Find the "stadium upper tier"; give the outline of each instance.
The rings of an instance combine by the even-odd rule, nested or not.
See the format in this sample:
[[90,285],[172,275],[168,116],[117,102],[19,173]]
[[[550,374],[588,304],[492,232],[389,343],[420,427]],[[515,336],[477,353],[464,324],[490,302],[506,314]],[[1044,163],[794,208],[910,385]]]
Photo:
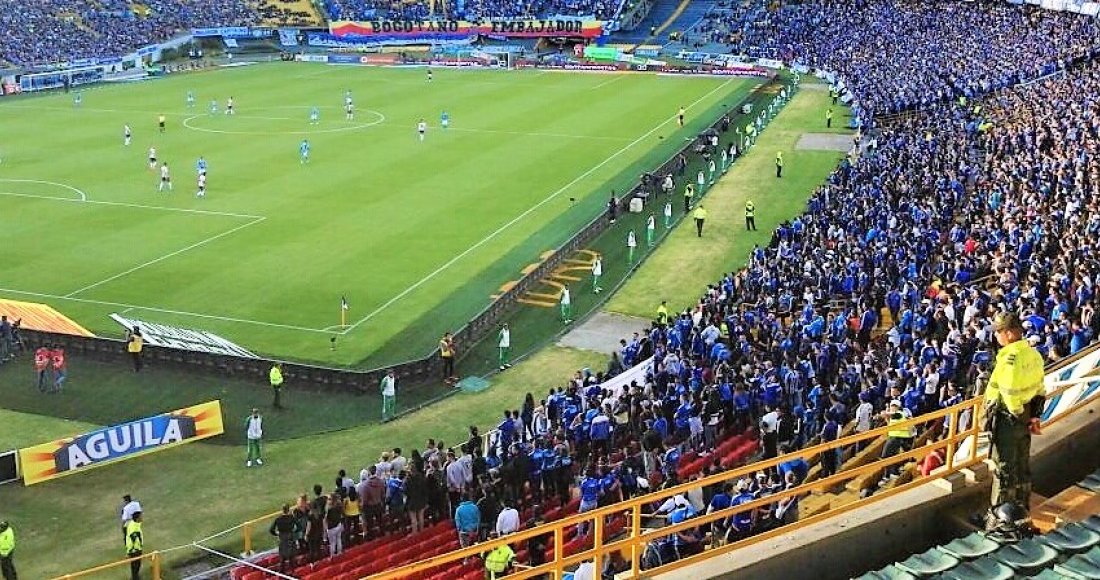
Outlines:
[[410,2],[399,0],[325,0],[326,11],[332,20],[370,20],[374,19],[411,20],[434,18],[449,18],[469,20],[492,18],[545,18],[559,16],[592,16],[599,20],[606,20],[614,15],[622,0],[533,0],[529,2],[502,0],[471,1],[453,0]]
[[167,40],[180,31],[199,26],[235,26],[257,24],[262,16],[253,5],[243,0],[226,0],[199,2],[184,0],[144,0],[140,3],[131,4],[123,0],[16,0],[6,3],[0,14],[0,29],[5,31],[0,37],[0,59],[21,66],[53,63],[83,58],[117,56],[127,54],[140,47]]

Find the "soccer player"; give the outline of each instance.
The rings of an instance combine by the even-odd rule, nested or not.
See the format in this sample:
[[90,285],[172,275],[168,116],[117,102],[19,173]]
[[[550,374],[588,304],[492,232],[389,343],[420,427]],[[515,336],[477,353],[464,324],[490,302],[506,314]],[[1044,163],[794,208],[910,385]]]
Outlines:
[[596,254],[592,265],[593,287],[593,292],[597,294],[601,292],[602,288],[600,285],[600,279],[602,275],[602,257],[598,254]]
[[205,176],[207,172],[207,163],[204,157],[200,156],[196,164],[197,174],[201,176]]
[[670,201],[666,201],[664,208],[664,225],[666,229],[671,229],[672,213],[672,205]]
[[423,118],[421,118],[417,125],[417,129],[419,141],[423,142],[424,141],[427,125]]
[[569,325],[572,321],[571,298],[568,286],[564,286],[560,298],[560,309],[562,322]]
[[194,109],[196,100],[193,91],[188,90],[186,98],[187,106],[188,109]]
[[427,71],[427,80],[430,84],[433,78],[433,73],[432,69],[428,68]]
[[628,255],[628,265],[632,265],[634,261],[634,255],[637,242],[635,233],[632,228],[628,233],[627,239]]
[[678,111],[677,118],[679,127],[684,127],[685,121],[685,109],[682,105]]
[[441,116],[441,126],[444,130],[449,127],[449,116],[446,111],[442,111]]
[[227,100],[225,114],[228,115],[234,115],[234,100],[231,95]]
[[299,146],[300,156],[300,163],[305,164],[309,163],[310,149],[310,145],[308,139],[303,139]]
[[124,124],[124,146],[130,146],[132,137],[132,133],[131,128],[128,124]]
[[210,107],[209,112],[212,115],[216,114],[218,110],[218,107],[216,99],[212,99],[210,103]]
[[346,89],[345,93],[344,98],[345,105],[352,104],[352,93],[350,89]]
[[207,177],[205,172],[203,172],[198,175],[197,184],[198,190],[197,188],[196,198],[205,198],[206,188],[206,181]]
[[346,120],[350,121],[354,120],[354,105],[349,101],[345,104],[346,116]]
[[173,187],[171,181],[169,168],[166,162],[161,164],[160,171],[160,181],[158,185],[158,192],[162,192],[166,184],[169,191],[172,191]]
[[157,155],[155,147],[150,147],[148,152],[149,170],[151,171],[155,170],[157,163]]
[[315,106],[311,108],[310,115],[310,124],[315,125],[319,123],[319,108]]
[[656,225],[655,215],[651,212],[647,218],[646,227],[646,233],[647,247],[653,248],[655,241],[655,223]]
[[160,133],[164,133],[166,124],[166,118],[164,114],[160,114],[158,117],[158,128]]
[[74,107],[80,108],[82,104],[82,92],[77,90],[74,95]]

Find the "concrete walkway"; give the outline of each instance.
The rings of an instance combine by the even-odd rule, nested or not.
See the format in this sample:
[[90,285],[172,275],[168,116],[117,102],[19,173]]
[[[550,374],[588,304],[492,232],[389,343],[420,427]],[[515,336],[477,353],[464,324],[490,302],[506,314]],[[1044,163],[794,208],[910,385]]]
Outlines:
[[853,142],[852,135],[846,134],[816,133],[804,133],[800,137],[796,144],[795,148],[802,150],[821,150],[847,152],[852,148]]
[[596,351],[604,354],[608,354],[619,349],[619,340],[631,337],[633,333],[641,331],[649,327],[650,323],[648,319],[604,312],[597,312],[582,324],[574,328],[560,339],[557,344],[561,346]]

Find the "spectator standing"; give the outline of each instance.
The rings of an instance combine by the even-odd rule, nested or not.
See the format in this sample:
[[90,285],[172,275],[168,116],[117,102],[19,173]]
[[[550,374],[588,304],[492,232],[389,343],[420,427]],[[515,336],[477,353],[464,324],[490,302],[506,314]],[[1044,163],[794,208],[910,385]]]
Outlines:
[[497,516],[495,531],[498,538],[518,531],[520,527],[520,515],[518,511],[514,506],[514,502],[506,496],[502,501],[503,508]]
[[394,418],[396,401],[396,378],[394,369],[389,369],[384,377],[380,380],[380,388],[382,399],[382,408],[381,419],[383,423]]
[[375,537],[375,530],[381,533],[383,509],[383,503],[386,488],[385,483],[377,474],[377,467],[372,465],[366,469],[366,477],[362,477],[357,487],[357,492],[360,498],[361,510],[361,518],[363,522],[364,534],[369,538]]
[[63,347],[59,344],[55,344],[51,352],[51,362],[54,378],[54,387],[53,392],[58,393],[62,392],[63,384],[67,377],[67,365],[65,352]]
[[282,363],[277,362],[274,363],[269,372],[269,383],[273,390],[274,399],[273,402],[273,408],[278,409],[283,409],[281,402],[281,394],[284,383],[284,380],[282,372]]
[[776,173],[776,178],[781,178],[784,162],[782,155],[782,151],[778,151],[776,155],[775,161]]
[[600,282],[603,272],[602,258],[599,254],[595,254],[591,268],[593,283],[593,292],[597,294],[602,291],[602,287],[600,286]]
[[133,514],[142,512],[142,505],[137,501],[132,499],[131,495],[128,494],[123,496],[122,501],[122,506],[120,511],[121,525],[122,531],[125,539],[127,532],[127,526],[133,518]]
[[498,370],[502,371],[511,367],[510,360],[511,343],[510,338],[510,328],[506,321],[501,327],[498,334],[499,366]]
[[13,557],[16,544],[14,530],[8,521],[0,521],[0,572],[5,580],[17,580],[17,572],[13,562]]
[[135,374],[140,372],[143,366],[142,354],[144,341],[139,327],[135,325],[127,334],[127,350],[131,358]]
[[50,350],[47,346],[41,346],[35,351],[33,364],[35,372],[37,376],[37,382],[38,390],[44,394],[47,390],[47,385],[49,384]]
[[329,547],[329,556],[334,556],[343,552],[343,502],[339,493],[334,492],[329,496],[325,510],[324,522],[326,535]]
[[289,504],[283,504],[282,513],[272,523],[269,529],[270,534],[278,538],[279,571],[285,573],[290,568],[295,552],[295,539],[298,523],[291,514]]
[[261,449],[262,431],[262,418],[257,409],[253,408],[252,413],[246,419],[246,428],[247,450],[246,467],[251,467],[254,461],[258,465],[263,465]]
[[429,480],[421,468],[411,464],[405,484],[405,490],[406,502],[405,507],[410,519],[410,533],[414,534],[426,528],[425,513],[427,509],[429,496]]
[[456,351],[453,337],[450,332],[446,332],[441,339],[439,344],[440,354],[443,365],[443,380],[448,384],[454,384],[458,378],[455,375],[455,361]]
[[473,545],[477,541],[480,528],[480,523],[481,515],[477,506],[471,499],[468,494],[464,494],[461,502],[455,511],[454,520],[460,543],[460,547],[464,548]]
[[0,364],[14,357],[13,346],[13,327],[6,315],[0,315]]

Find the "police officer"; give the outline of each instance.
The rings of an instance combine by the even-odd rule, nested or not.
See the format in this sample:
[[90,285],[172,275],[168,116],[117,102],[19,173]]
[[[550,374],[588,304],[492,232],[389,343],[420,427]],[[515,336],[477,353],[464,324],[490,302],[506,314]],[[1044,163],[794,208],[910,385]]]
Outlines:
[[282,373],[282,364],[277,362],[270,368],[269,377],[269,381],[274,393],[273,407],[276,409],[282,409],[281,400],[281,391],[283,387],[284,379]]
[[757,229],[755,223],[755,205],[751,200],[747,200],[745,208],[745,219],[746,229],[749,231],[756,231]]
[[1028,511],[1031,488],[1031,477],[1029,463],[1032,430],[1037,431],[1043,404],[1043,358],[1023,337],[1023,327],[1018,317],[1012,313],[999,313],[994,320],[995,337],[1001,348],[997,353],[996,362],[984,394],[985,406],[985,429],[991,433],[992,459],[996,463],[991,502],[994,507],[1007,502],[1015,503]]
[[15,547],[15,539],[14,530],[7,521],[0,521],[0,567],[4,580],[17,580],[17,573],[13,561],[13,555]]
[[781,150],[776,155],[775,163],[776,169],[776,177],[781,179],[784,162]]
[[827,110],[825,118],[826,118],[826,124],[827,128],[831,128],[833,116],[833,111],[831,108]]
[[142,519],[142,512],[136,512],[126,527],[126,535],[125,544],[127,558],[136,558],[131,561],[131,580],[138,580],[142,563],[143,546]]

